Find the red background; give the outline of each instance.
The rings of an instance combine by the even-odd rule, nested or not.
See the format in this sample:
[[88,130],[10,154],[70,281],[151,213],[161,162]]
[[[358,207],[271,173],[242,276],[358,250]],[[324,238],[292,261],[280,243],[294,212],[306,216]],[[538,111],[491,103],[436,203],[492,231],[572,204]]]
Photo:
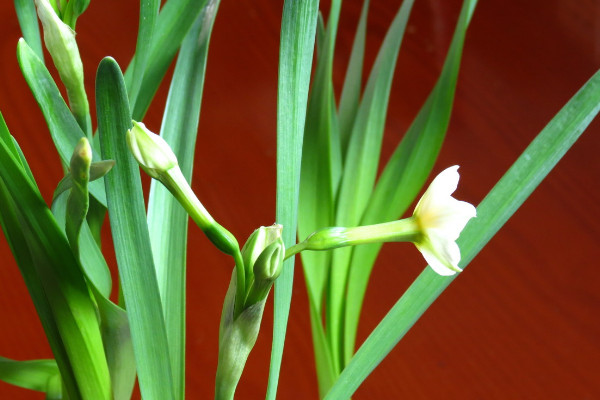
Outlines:
[[[599,199],[599,122],[595,122],[524,205],[363,384],[355,398],[499,398],[600,399],[600,340],[598,274]],[[539,0],[519,1],[485,0],[478,5],[468,33],[449,132],[434,172],[459,163],[462,180],[456,197],[477,204],[547,122],[597,69],[600,61],[600,3],[593,1]],[[274,222],[277,63],[282,2],[267,0],[244,2],[222,1],[211,44],[200,126],[193,188],[213,215],[242,241],[256,227]],[[460,0],[416,1],[401,51],[387,119],[383,156],[386,160],[422,104],[439,73],[460,7]],[[187,395],[191,399],[212,397],[217,355],[218,319],[231,268],[228,258],[216,252],[195,226],[191,226],[189,239]],[[19,70],[14,52],[20,33],[11,1],[0,2],[0,108],[10,129],[22,147],[45,198],[49,200],[62,172],[42,117]],[[96,67],[103,56],[112,55],[124,69],[134,49],[137,26],[136,1],[94,0],[78,24],[78,41],[84,63],[86,82],[92,100]],[[38,319],[4,238],[0,240],[0,355],[26,360],[51,356]],[[297,268],[293,300],[279,392],[283,399],[317,398],[307,306],[301,269]],[[359,339],[363,340],[425,265],[416,251],[406,245],[385,246],[368,289]],[[269,359],[272,316],[269,304],[260,337],[249,360],[237,393],[239,398],[264,398]],[[343,7],[334,75],[338,90],[341,85],[361,2],[348,0]],[[366,59],[368,69],[400,1],[372,1]],[[144,122],[158,132],[167,89],[163,86]],[[0,382],[0,398],[41,399],[43,394],[23,391]]]

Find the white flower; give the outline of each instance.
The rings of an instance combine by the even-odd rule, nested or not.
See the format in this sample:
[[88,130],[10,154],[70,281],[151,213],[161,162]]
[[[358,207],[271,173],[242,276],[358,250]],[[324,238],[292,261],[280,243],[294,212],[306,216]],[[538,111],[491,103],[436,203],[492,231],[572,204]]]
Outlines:
[[459,181],[458,166],[453,166],[441,172],[432,182],[416,206],[413,216],[420,228],[423,236],[415,244],[433,270],[440,275],[446,276],[453,275],[457,272],[463,271],[457,266],[460,259],[460,250],[455,241],[469,220],[476,216],[476,209],[472,204],[455,199],[451,195],[456,189]]

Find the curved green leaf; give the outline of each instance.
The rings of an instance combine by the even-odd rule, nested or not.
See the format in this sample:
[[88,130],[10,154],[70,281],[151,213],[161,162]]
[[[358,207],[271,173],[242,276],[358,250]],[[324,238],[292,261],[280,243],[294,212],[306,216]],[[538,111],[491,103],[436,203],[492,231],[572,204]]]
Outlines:
[[6,358],[0,356],[0,380],[13,385],[32,390],[45,392],[48,388],[48,381],[55,376],[60,376],[60,374],[55,360],[35,360],[19,361]]

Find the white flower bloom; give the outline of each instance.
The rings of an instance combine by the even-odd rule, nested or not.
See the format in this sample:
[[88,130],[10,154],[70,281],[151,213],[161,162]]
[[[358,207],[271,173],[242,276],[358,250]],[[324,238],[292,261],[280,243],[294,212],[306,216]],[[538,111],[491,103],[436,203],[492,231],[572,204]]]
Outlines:
[[456,189],[459,181],[458,166],[453,166],[441,172],[432,182],[416,206],[413,216],[420,228],[423,236],[415,244],[433,270],[440,275],[446,276],[453,275],[457,272],[463,271],[458,266],[461,257],[459,248],[455,241],[469,220],[476,216],[476,209],[472,204],[455,199],[451,195]]

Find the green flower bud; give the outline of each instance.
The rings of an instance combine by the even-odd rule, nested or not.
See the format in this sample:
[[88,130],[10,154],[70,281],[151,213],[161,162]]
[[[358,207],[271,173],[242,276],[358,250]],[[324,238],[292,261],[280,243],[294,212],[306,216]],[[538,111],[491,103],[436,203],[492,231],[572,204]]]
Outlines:
[[39,18],[42,24],[43,28],[45,46],[48,49],[61,80],[65,86],[72,112],[83,131],[91,138],[91,121],[89,115],[89,105],[85,91],[83,67],[75,37],[75,33],[71,27],[63,22],[52,7],[48,0],[35,0]]
[[161,182],[175,197],[194,221],[217,248],[228,255],[235,255],[239,253],[239,244],[233,235],[214,220],[198,199],[180,170],[177,159],[171,148],[163,138],[147,129],[143,123],[133,121],[133,127],[127,131],[127,141],[130,151],[143,170],[151,177]]
[[[93,162],[90,164],[89,177],[89,181],[91,182],[100,178],[101,178],[109,172],[115,164],[115,160],[101,160],[103,161]],[[58,198],[58,196],[65,191],[70,189],[73,185],[73,178],[70,170],[65,176],[59,183],[53,195],[52,203]]]
[[74,150],[70,163],[70,172],[73,184],[67,202],[66,224],[65,231],[69,242],[76,255],[79,251],[78,240],[81,227],[86,217],[89,206],[89,201],[88,186],[92,156],[91,146],[86,138],[81,138]]
[[[275,280],[281,272],[285,250],[281,236],[282,226],[275,224],[271,226],[258,228],[251,234],[242,250],[242,257],[245,275],[245,290],[240,290],[236,273],[234,273],[224,303],[219,334],[219,360],[216,379],[216,399],[232,399],[237,385],[243,371],[247,358],[255,343],[258,335],[267,296]],[[236,309],[236,298],[242,293],[245,299],[240,309]]]
[[234,317],[235,300],[237,289],[236,273],[233,272],[229,288],[224,302],[219,333],[219,352],[215,388],[215,400],[230,400],[234,398],[234,394],[248,357],[257,339],[264,310],[265,299],[246,308],[238,315]]
[[265,300],[274,282],[280,274],[282,269],[285,251],[283,241],[280,236],[278,239],[266,247],[253,265],[254,279],[252,283],[249,287],[247,296],[245,302],[245,307],[247,307]]
[[90,170],[92,158],[92,150],[88,140],[85,138],[81,138],[75,148],[70,161],[70,171],[73,179],[76,184],[87,184],[90,177]]
[[133,121],[133,127],[127,131],[127,143],[132,154],[139,164],[150,177],[161,181],[165,178],[167,171],[174,167],[178,166],[177,158],[168,144],[162,137],[148,130],[144,124],[139,122]]
[[87,9],[88,5],[89,7],[90,0],[69,0],[65,8],[64,12],[62,16],[62,20],[75,30],[76,19]]
[[248,286],[252,283],[254,273],[253,268],[256,261],[266,247],[281,237],[282,226],[278,224],[266,227],[261,227],[255,230],[246,241],[241,251],[246,273],[246,282]]

